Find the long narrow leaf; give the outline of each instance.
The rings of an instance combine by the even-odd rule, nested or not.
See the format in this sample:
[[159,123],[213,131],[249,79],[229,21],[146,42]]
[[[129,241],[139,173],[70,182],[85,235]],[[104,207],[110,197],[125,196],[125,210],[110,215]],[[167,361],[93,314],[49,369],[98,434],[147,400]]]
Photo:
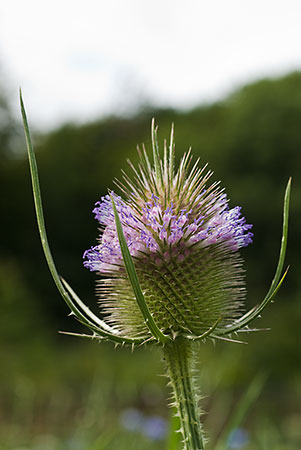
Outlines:
[[189,340],[190,339],[194,341],[197,341],[205,339],[206,337],[211,335],[212,333],[216,328],[222,319],[221,317],[216,320],[216,322],[210,328],[203,333],[204,334],[194,336],[192,335],[188,335],[186,336]]
[[[34,201],[39,232],[43,249],[47,263],[53,279],[56,285],[58,290],[66,303],[72,312],[78,319],[82,323],[92,330],[98,333],[104,337],[112,339],[116,338],[119,343],[123,340],[119,337],[112,332],[108,332],[108,329],[103,329],[103,327],[97,326],[94,322],[94,316],[90,314],[90,318],[83,314],[80,310],[74,303],[63,285],[57,271],[49,246],[47,236],[44,219],[39,181],[37,164],[31,138],[21,91],[20,92],[20,102],[23,121],[27,147],[30,169],[33,191]],[[86,307],[85,313],[87,313],[88,308]],[[101,325],[99,321],[97,325]]]
[[279,258],[274,278],[273,279],[269,290],[267,296],[273,291],[279,282],[283,270],[286,251],[287,246],[288,232],[289,208],[290,203],[291,183],[292,180],[290,176],[287,184],[285,192],[284,200],[283,215],[283,222],[282,237]]
[[287,273],[288,269],[286,269],[285,273],[281,276],[284,264],[285,257],[287,245],[288,231],[289,208],[291,187],[291,178],[289,178],[285,191],[283,211],[283,220],[282,235],[281,244],[278,262],[276,269],[275,274],[268,292],[262,302],[256,307],[252,309],[239,319],[231,326],[219,331],[219,335],[228,334],[237,331],[244,326],[248,325],[250,322],[260,315],[260,314],[267,306],[273,299],[278,291]]
[[96,331],[92,334],[86,334],[78,333],[63,331],[59,331],[60,334],[88,339],[98,341],[110,341],[116,345],[132,345],[133,349],[136,345],[143,345],[146,341],[143,339],[137,339],[134,341],[130,338],[128,338],[120,336],[119,337],[115,336],[112,338],[108,337],[104,337],[99,334]]
[[[287,269],[276,287],[270,295],[265,297],[261,304],[255,308],[251,310],[243,316],[232,325],[223,330],[219,330],[219,335],[223,335],[232,333],[239,330],[244,327],[245,327],[252,321],[259,316],[264,309],[271,303],[279,290],[287,274],[288,270]],[[241,330],[244,331],[246,330]]]
[[[144,342],[146,340],[143,338],[132,338],[120,335],[115,332],[113,333],[111,332],[112,328],[108,326],[105,322],[100,319],[91,311],[89,309],[81,300],[66,281],[61,277],[62,283],[63,283],[75,304],[81,308],[82,308],[85,313],[89,314],[93,317],[95,322],[101,327],[102,332],[100,335],[99,331],[99,327],[90,324],[90,326],[86,325],[93,331],[99,334],[98,339],[110,339],[117,343],[136,344],[138,345]],[[79,334],[71,334],[79,336]],[[108,332],[104,332],[105,329]],[[70,334],[69,332],[64,334]]]
[[99,326],[105,330],[109,332],[114,332],[113,329],[102,320],[93,313],[78,296],[64,278],[60,276],[60,278],[64,286],[73,300],[77,306],[81,308],[87,316]]
[[152,335],[161,342],[164,343],[169,338],[163,334],[156,324],[149,310],[144,297],[138,278],[134,264],[128,248],[119,217],[113,196],[111,194],[111,199],[113,208],[116,226],[120,247],[126,271],[130,282],[139,307],[143,316],[144,320]]

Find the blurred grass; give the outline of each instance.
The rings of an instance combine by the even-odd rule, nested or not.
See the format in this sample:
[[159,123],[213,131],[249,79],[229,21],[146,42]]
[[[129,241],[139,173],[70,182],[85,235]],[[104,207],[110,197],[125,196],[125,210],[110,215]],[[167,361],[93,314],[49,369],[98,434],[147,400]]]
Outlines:
[[[11,358],[10,354],[2,354],[2,365],[5,369],[1,381],[1,412],[0,441],[3,448],[15,448],[28,445],[34,449],[36,440],[53,440],[52,448],[65,444],[67,449],[71,440],[70,448],[77,448],[87,449],[101,434],[105,440],[112,441],[117,433],[125,434],[119,422],[121,412],[129,408],[136,408],[147,415],[161,412],[164,403],[157,375],[160,364],[160,360],[157,354],[138,350],[134,355],[128,350],[115,350],[110,346],[79,342],[74,345],[61,342],[57,345],[44,342],[33,342]],[[144,439],[139,434],[132,436],[133,440]],[[126,436],[127,443],[131,436]],[[63,341],[69,339],[62,337]]]
[[[81,450],[122,449],[165,449],[165,439],[154,440],[147,436],[140,422],[127,429],[122,426],[122,414],[132,410],[141,418],[159,417],[168,422],[169,414],[165,403],[169,393],[165,386],[166,378],[158,376],[162,373],[160,352],[155,349],[139,349],[132,352],[126,348],[114,350],[112,345],[76,341],[67,343],[68,337],[59,337],[56,342],[38,340],[29,344],[9,349],[9,345],[1,354],[2,371],[1,376],[0,437],[1,449],[19,450],[31,449],[38,450],[77,449]],[[206,413],[204,417],[206,430],[213,444],[232,417],[239,400],[244,395],[257,369],[249,367],[255,344],[253,337],[249,346],[229,345],[223,344],[215,347],[211,344],[200,346],[200,384],[206,396],[201,403]],[[259,397],[240,426],[247,432],[252,445],[241,447],[250,450],[270,448],[292,450],[300,448],[301,441],[300,422],[301,418],[300,409],[301,398],[300,379],[291,380],[291,385],[284,390],[280,382],[272,379],[267,375],[267,381]]]

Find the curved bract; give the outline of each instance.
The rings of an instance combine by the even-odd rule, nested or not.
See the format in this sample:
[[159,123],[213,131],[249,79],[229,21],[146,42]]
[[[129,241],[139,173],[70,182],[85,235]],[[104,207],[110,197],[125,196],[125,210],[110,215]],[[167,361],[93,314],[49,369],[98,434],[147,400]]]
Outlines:
[[36,213],[39,231],[42,245],[46,260],[50,271],[58,290],[74,316],[93,333],[90,337],[114,342],[116,344],[139,344],[143,343],[144,339],[127,338],[126,336],[121,336],[108,325],[94,314],[90,310],[79,298],[65,281],[61,279],[58,273],[49,247],[45,225],[42,204],[37,165],[34,151],[21,92],[20,90],[20,102],[26,140],[30,169],[34,199]]

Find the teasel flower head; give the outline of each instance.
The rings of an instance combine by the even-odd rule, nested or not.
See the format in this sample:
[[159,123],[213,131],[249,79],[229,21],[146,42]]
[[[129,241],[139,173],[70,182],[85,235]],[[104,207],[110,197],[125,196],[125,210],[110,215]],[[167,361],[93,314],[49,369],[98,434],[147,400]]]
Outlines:
[[125,267],[116,224],[116,212],[121,224],[125,240],[135,268],[144,298],[150,314],[160,331],[166,336],[173,338],[179,335],[194,337],[204,335],[209,330],[215,329],[215,333],[231,324],[241,315],[245,294],[245,287],[242,260],[238,251],[252,242],[251,224],[247,224],[240,207],[230,208],[227,196],[217,182],[211,182],[212,172],[205,166],[200,168],[198,160],[194,161],[190,151],[183,156],[177,169],[175,168],[173,130],[168,149],[165,143],[162,160],[159,154],[156,130],[153,125],[152,132],[153,154],[153,165],[149,160],[146,150],[139,151],[139,163],[136,169],[130,162],[132,177],[124,174],[122,182],[116,182],[122,196],[112,192],[97,202],[93,211],[100,226],[101,233],[98,244],[84,253],[84,266],[102,276],[97,285],[99,301],[107,323],[120,334],[129,337],[150,337],[150,331],[141,312]]
[[212,173],[204,167],[199,169],[199,161],[194,161],[189,151],[181,160],[178,169],[175,168],[174,143],[172,129],[169,147],[165,143],[162,159],[159,152],[156,127],[152,121],[152,131],[153,163],[151,163],[144,148],[140,152],[140,159],[137,169],[130,162],[132,177],[124,174],[122,182],[116,182],[122,197],[112,192],[97,203],[94,210],[95,216],[100,224],[101,233],[98,244],[84,253],[84,265],[101,276],[97,288],[101,306],[106,316],[104,320],[93,312],[58,273],[49,247],[44,219],[37,164],[21,92],[20,101],[28,154],[36,214],[42,245],[49,269],[59,292],[75,317],[93,334],[66,333],[91,339],[110,341],[116,344],[136,346],[148,342],[165,344],[174,341],[176,337],[197,341],[209,336],[214,339],[233,340],[232,335],[242,331],[250,331],[249,325],[273,300],[285,277],[288,269],[283,273],[287,241],[291,178],[287,185],[284,198],[282,238],[278,263],[271,285],[264,299],[245,314],[241,314],[245,293],[242,260],[237,251],[252,241],[251,227],[241,215],[239,207],[230,208],[225,194],[218,183],[209,183]]

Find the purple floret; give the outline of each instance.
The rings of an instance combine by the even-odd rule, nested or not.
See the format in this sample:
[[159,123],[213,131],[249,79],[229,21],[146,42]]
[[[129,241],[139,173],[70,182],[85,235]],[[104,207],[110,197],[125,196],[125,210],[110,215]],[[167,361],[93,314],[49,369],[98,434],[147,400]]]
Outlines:
[[[253,227],[246,223],[245,218],[241,216],[241,207],[229,209],[226,195],[222,195],[206,204],[206,211],[204,215],[199,213],[196,218],[193,210],[181,209],[178,213],[173,202],[168,206],[164,208],[160,205],[158,197],[152,194],[150,201],[144,203],[139,212],[123,201],[121,197],[112,194],[115,202],[129,250],[132,256],[141,257],[147,254],[155,261],[162,262],[162,258],[169,262],[170,257],[175,257],[180,261],[189,255],[193,248],[202,248],[219,243],[224,242],[234,251],[251,243],[253,235],[249,230]],[[84,253],[84,266],[91,270],[105,273],[114,269],[121,263],[122,259],[115,222],[112,204],[110,196],[106,195],[97,202],[93,211],[95,217],[104,229],[99,245],[91,248]],[[204,199],[200,198],[197,211],[202,210],[202,203]]]

